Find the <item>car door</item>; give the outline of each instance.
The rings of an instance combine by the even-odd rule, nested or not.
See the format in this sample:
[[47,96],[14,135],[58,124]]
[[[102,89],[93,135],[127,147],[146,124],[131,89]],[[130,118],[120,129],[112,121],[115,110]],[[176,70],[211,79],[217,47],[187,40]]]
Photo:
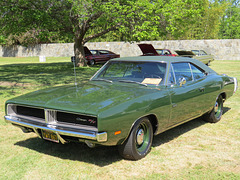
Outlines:
[[[171,114],[170,118],[169,125],[170,126],[192,119],[200,115],[204,104],[204,92],[205,88],[204,83],[205,76],[204,72],[199,69],[195,69],[197,67],[190,63],[186,62],[171,63],[171,69],[169,75],[170,77],[168,82],[170,85],[168,90],[171,98]],[[197,73],[193,73],[193,68],[195,72]],[[183,83],[185,78],[185,84]]]
[[107,51],[103,50],[99,50],[99,54],[101,58],[101,62],[104,62],[109,60],[110,58],[110,56],[109,56]]
[[91,50],[91,51],[93,55],[93,59],[96,61],[94,62],[100,63],[102,61],[102,57],[99,53],[99,50]]

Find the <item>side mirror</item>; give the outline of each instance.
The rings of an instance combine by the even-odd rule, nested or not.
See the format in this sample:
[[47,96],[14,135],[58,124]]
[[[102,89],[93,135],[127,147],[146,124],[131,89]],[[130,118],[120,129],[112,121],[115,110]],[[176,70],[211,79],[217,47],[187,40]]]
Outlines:
[[180,77],[182,78],[179,78],[179,81],[180,87],[185,84],[186,84],[186,79],[184,77]]

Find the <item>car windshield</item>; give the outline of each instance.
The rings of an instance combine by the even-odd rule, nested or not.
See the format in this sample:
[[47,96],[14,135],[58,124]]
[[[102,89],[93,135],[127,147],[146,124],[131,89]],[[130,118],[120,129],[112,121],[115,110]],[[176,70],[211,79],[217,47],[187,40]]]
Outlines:
[[109,61],[91,80],[100,81],[112,82],[116,81],[124,83],[128,83],[149,84],[157,85],[159,84],[163,84],[165,76],[166,68],[166,63],[158,62],[136,62],[116,61]]
[[93,55],[97,54],[97,51],[95,50],[90,50],[90,51]]

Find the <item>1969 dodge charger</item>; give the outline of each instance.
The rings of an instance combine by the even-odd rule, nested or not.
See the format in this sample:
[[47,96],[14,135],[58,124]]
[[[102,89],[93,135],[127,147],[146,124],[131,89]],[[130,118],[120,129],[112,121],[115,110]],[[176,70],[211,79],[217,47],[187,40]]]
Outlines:
[[85,142],[89,147],[93,147],[97,144],[108,146],[117,145],[121,156],[126,159],[137,160],[146,156],[151,148],[153,136],[195,118],[202,116],[204,120],[213,123],[218,122],[221,118],[223,111],[223,105],[224,101],[233,95],[237,89],[237,79],[226,75],[220,75],[201,62],[195,59],[180,57],[148,56],[141,56],[139,57],[129,57],[114,59],[107,62],[87,83],[79,85],[68,85],[41,90],[37,91],[11,99],[6,102],[6,113],[5,120],[22,129],[24,133],[32,132],[36,133],[40,138],[60,143],[64,143],[72,141]]

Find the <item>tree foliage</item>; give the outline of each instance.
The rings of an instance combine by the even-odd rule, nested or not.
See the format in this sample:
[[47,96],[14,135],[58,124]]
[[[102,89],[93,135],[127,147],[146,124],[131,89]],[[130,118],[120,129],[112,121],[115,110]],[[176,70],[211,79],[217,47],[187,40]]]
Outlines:
[[222,17],[221,22],[220,32],[219,34],[220,38],[227,39],[239,39],[240,37],[240,9],[239,0],[232,0],[228,1],[225,2],[228,2],[228,7],[225,13]]
[[223,4],[216,2],[211,2],[207,0],[165,0],[161,1],[158,1],[158,6],[156,11],[159,15],[160,19],[158,27],[160,36],[163,40],[170,39],[178,40],[181,39],[206,39],[217,38],[218,33],[219,29],[220,18],[224,12],[225,8],[225,4]]

